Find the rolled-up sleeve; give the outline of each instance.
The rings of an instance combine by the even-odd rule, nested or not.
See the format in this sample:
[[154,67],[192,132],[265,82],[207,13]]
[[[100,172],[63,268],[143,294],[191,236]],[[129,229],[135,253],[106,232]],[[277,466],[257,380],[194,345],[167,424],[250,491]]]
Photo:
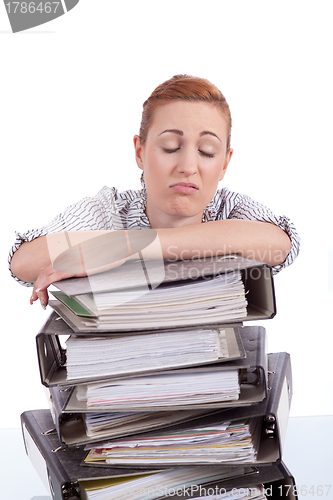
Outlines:
[[104,188],[99,191],[95,197],[87,197],[76,203],[71,205],[58,215],[48,224],[38,229],[32,229],[22,233],[16,231],[16,238],[14,243],[10,250],[8,258],[8,265],[12,277],[21,284],[25,286],[33,286],[33,283],[28,283],[20,281],[12,272],[10,266],[13,255],[24,242],[29,242],[39,237],[52,233],[67,231],[104,230],[113,229],[113,216],[116,212],[115,207],[117,192],[116,188]]
[[220,193],[219,201],[220,202],[217,219],[245,219],[271,223],[277,225],[287,233],[291,242],[291,248],[289,253],[284,262],[273,267],[273,274],[277,273],[294,262],[299,252],[300,246],[300,238],[294,225],[287,216],[277,216],[267,207],[255,201],[246,195],[232,192],[224,188]]

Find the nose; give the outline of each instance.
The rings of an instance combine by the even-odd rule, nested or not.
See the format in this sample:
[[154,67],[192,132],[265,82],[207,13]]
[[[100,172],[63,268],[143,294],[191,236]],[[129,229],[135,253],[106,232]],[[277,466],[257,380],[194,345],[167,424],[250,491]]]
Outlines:
[[186,176],[191,176],[196,174],[198,169],[197,162],[197,155],[196,150],[193,150],[189,148],[184,148],[182,154],[183,155],[180,155],[178,167],[178,171]]

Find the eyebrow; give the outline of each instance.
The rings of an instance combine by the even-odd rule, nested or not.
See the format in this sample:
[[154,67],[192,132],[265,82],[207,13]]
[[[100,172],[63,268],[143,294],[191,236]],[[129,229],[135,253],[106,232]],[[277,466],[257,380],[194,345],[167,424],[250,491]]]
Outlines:
[[178,135],[183,136],[183,132],[181,130],[175,129],[168,129],[164,131],[160,134],[158,135],[161,135],[165,133],[173,133]]
[[215,137],[221,142],[220,138],[214,133],[210,131],[204,131],[200,133],[200,137],[204,136],[205,135],[211,135]]
[[[173,133],[178,135],[183,136],[183,132],[181,130],[175,129],[168,129],[159,134],[160,135],[161,135],[165,133]],[[218,136],[214,133],[210,131],[203,131],[198,135],[201,137],[205,135],[211,135],[215,137],[221,142],[221,141]]]

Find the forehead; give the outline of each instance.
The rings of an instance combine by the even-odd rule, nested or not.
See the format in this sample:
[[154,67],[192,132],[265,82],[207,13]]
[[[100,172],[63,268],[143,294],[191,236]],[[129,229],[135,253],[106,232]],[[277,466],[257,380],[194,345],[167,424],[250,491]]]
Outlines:
[[221,135],[227,135],[228,131],[227,121],[222,110],[213,104],[200,101],[189,101],[180,100],[164,103],[155,110],[153,121],[150,130],[153,135],[158,134],[167,129],[175,129],[180,130],[185,134],[199,134],[205,130],[210,130]]

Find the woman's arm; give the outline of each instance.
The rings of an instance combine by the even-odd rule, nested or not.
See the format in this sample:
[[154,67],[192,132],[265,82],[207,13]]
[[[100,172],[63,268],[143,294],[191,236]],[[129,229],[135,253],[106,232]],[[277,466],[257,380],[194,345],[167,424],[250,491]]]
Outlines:
[[[110,244],[108,253],[101,264],[101,237],[109,237],[110,243],[114,243],[114,235],[124,233],[123,231],[77,231],[53,233],[36,238],[30,242],[24,242],[14,254],[11,260],[10,267],[12,274],[22,282],[35,283],[30,300],[31,304],[38,299],[44,308],[48,302],[47,288],[50,284],[71,277],[80,277],[104,271],[120,265],[127,259],[115,259]],[[81,250],[87,242],[92,242],[93,251],[84,257]]]
[[[50,266],[57,258],[71,247],[79,244],[103,234],[108,233],[108,231],[73,231],[67,232],[52,233],[45,236],[38,237],[30,242],[24,242],[14,254],[11,261],[10,267],[13,274],[21,281],[29,283],[36,281],[41,270]],[[77,269],[73,274],[77,274]]]
[[36,280],[41,269],[45,268],[51,264],[51,262],[47,244],[46,236],[42,236],[30,242],[24,242],[14,254],[11,260],[10,267],[11,271],[20,281],[28,283],[34,282]]
[[167,260],[178,260],[209,257],[216,255],[237,254],[264,262],[270,265],[275,266],[284,262],[290,251],[291,245],[290,239],[286,232],[276,225],[271,223],[236,219],[228,219],[226,220],[214,221],[203,224],[186,226],[175,228],[158,229],[157,231],[162,249],[163,258]]
[[36,280],[41,269],[45,269],[50,262],[47,244],[47,239],[52,234],[61,234],[66,231],[70,234],[88,234],[95,231],[104,231],[114,229],[114,217],[116,217],[117,228],[122,229],[124,224],[119,215],[123,200],[119,200],[118,191],[114,188],[103,187],[95,196],[84,198],[69,206],[46,225],[37,229],[31,229],[23,233],[17,233],[15,241],[10,251],[8,259],[10,270],[14,279],[18,280],[22,285],[31,286]]
[[[40,300],[43,306],[48,302],[47,288],[50,284],[65,278],[83,276],[104,271],[120,265],[130,258],[136,257],[131,244],[132,238],[136,238],[144,233],[136,231],[87,231],[59,233],[43,236],[21,246],[13,256],[11,267],[12,272],[22,281],[35,281],[31,301]],[[232,219],[230,220],[214,221],[203,224],[185,226],[174,228],[153,229],[143,231],[153,233],[152,244],[145,235],[147,243],[143,257],[152,259],[179,260],[202,258],[235,253],[267,263],[273,266],[283,263],[290,250],[291,243],[288,235],[279,227],[271,223]],[[54,268],[56,260],[60,255],[64,256],[63,264]],[[85,258],[84,242],[89,242],[89,257]],[[72,252],[72,248],[76,248],[82,243],[83,252]],[[119,241],[123,242],[123,250],[119,253]]]
[[[166,260],[179,260],[208,257],[235,253],[267,263],[273,266],[283,263],[290,250],[291,243],[287,234],[279,227],[271,223],[243,220],[232,219],[174,228],[166,228],[150,231],[157,235],[159,241],[149,247],[145,254],[149,258],[160,258],[162,248],[162,257]],[[126,238],[116,239],[117,235],[129,235],[129,245],[132,237],[141,234],[136,231],[80,231],[76,232],[56,233],[37,238],[30,242],[23,243],[13,256],[11,263],[11,270],[21,281],[32,282],[36,281],[40,271],[51,265],[60,255],[79,244],[90,240],[95,246],[95,255],[89,254],[90,259],[83,268],[73,270],[73,274],[82,274],[86,270],[92,270],[101,267],[101,254],[102,250],[100,236],[104,237],[104,245],[110,243],[103,250],[105,254],[104,259],[105,264],[109,256],[110,265],[115,259],[115,252],[119,252],[116,260],[128,259],[131,249],[126,244]],[[123,248],[124,252],[121,256],[118,249],[120,240],[124,244]],[[67,267],[65,272],[71,272]]]

